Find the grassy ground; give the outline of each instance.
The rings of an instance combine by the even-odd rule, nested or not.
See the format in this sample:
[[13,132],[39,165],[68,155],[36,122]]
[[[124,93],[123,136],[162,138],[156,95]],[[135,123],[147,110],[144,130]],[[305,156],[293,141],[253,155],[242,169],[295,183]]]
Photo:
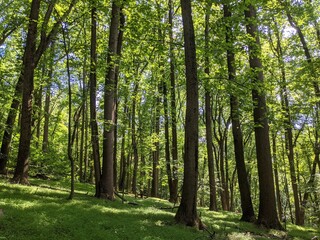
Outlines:
[[208,239],[228,239],[232,240],[241,239],[310,239],[315,236],[320,236],[320,232],[310,228],[300,228],[293,226],[288,226],[288,232],[272,231],[259,228],[252,224],[240,222],[238,214],[223,212],[210,212],[205,209],[199,209],[202,221],[206,224],[211,232],[215,232],[214,236],[210,238],[207,232],[176,224],[173,219],[175,212],[170,209],[159,209],[173,206],[166,201],[154,198],[142,199],[135,199],[130,196],[124,196],[130,201],[139,204],[135,205],[124,203],[119,199],[113,202],[96,199],[93,196],[94,189],[91,185],[78,183],[76,187],[77,191],[74,200],[67,200],[68,194],[68,185],[60,181],[47,181],[31,179],[32,186],[23,186],[10,184],[3,178],[0,182],[0,207],[4,214],[0,213],[0,240],[11,240],[62,239],[87,240],[91,239],[98,240],[118,240],[132,239],[143,240],[154,239],[159,240]]

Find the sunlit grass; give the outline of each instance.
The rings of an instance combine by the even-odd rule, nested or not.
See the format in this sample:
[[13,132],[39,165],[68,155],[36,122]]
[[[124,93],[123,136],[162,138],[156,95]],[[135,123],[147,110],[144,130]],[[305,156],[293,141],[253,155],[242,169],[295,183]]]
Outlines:
[[[74,200],[67,200],[69,194],[68,189],[69,185],[67,181],[32,180],[30,186],[12,185],[0,179],[0,207],[4,212],[4,216],[0,216],[0,239],[12,240],[65,239],[85,240],[90,239],[110,239],[114,240],[135,239],[156,239],[160,240],[173,239],[210,239],[207,232],[175,224],[174,217],[176,210],[171,208],[173,204],[165,200],[154,198],[142,199],[129,195],[125,195],[125,199],[138,205],[124,203],[119,199],[112,202],[94,198],[94,187],[89,184],[76,183],[76,192]],[[204,208],[198,208],[202,221],[206,224],[210,232],[215,232],[215,239],[227,239],[231,240],[244,239],[307,239],[320,234],[311,228],[299,228],[295,226],[288,226],[288,237],[286,238],[287,233],[279,231],[269,231],[265,229],[259,228],[252,224],[239,221],[240,215],[228,212],[210,212]]]

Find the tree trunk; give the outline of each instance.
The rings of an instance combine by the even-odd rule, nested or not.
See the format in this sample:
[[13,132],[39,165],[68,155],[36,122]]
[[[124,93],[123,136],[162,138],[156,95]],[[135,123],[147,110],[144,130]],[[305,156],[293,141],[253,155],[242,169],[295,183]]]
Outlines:
[[[319,120],[320,102],[320,90],[318,82],[318,77],[317,72],[315,69],[314,63],[309,49],[303,33],[302,33],[301,29],[293,18],[289,10],[288,6],[285,6],[286,13],[290,24],[297,32],[304,51],[305,56],[306,60],[309,65],[311,73],[312,81],[315,97],[316,97],[314,110],[315,114],[314,120],[315,138],[314,149],[315,161],[320,158],[319,157],[320,152],[319,131],[319,125],[320,118]],[[297,221],[297,224],[302,225],[304,225],[304,208],[306,205],[308,198],[308,194],[306,190],[305,194],[306,198],[304,197],[301,204],[301,211],[300,215],[301,215],[297,220],[299,219],[299,224]],[[320,36],[318,31],[315,33],[317,34],[317,38],[320,39]],[[310,177],[309,181],[315,178]],[[320,168],[320,162],[319,164],[318,162],[319,166]]]
[[119,33],[120,19],[120,7],[117,2],[113,0],[112,5],[111,22],[110,27],[109,44],[107,62],[107,72],[105,82],[104,109],[104,121],[103,144],[103,162],[100,188],[101,186],[100,198],[112,200],[114,199],[113,169],[114,140],[115,120],[115,116],[116,104],[114,100],[116,94],[115,71],[116,64],[114,59],[117,55],[117,46]]
[[100,197],[100,188],[101,168],[100,164],[99,143],[99,137],[97,121],[97,115],[96,111],[97,107],[96,104],[97,82],[96,72],[97,58],[96,47],[97,49],[97,42],[96,29],[97,23],[96,21],[97,17],[95,1],[93,1],[93,5],[91,11],[91,39],[90,62],[90,81],[89,86],[90,84],[90,120],[91,132],[92,154],[94,166],[95,191],[95,197]]
[[260,85],[263,85],[264,78],[261,61],[259,57],[260,47],[261,47],[256,22],[257,19],[256,14],[256,9],[251,3],[245,11],[246,25],[247,34],[254,40],[249,43],[249,62],[251,70],[253,87],[252,92],[252,97],[254,109],[253,112],[255,127],[254,125],[256,144],[256,151],[258,168],[259,186],[259,213],[257,223],[263,225],[268,228],[282,229],[282,228],[277,215],[275,196],[273,173],[272,166],[270,145],[269,136],[269,131],[266,102],[265,95],[261,89],[258,89]]
[[84,156],[84,148],[86,148],[85,130],[86,124],[87,101],[87,95],[86,76],[86,69],[87,63],[86,65],[87,60],[87,56],[85,56],[84,59],[83,67],[82,80],[82,105],[83,109],[81,119],[82,117],[81,128],[80,146],[79,165],[79,177],[80,181],[85,182],[84,173],[84,165],[85,161]]
[[278,56],[278,63],[280,68],[281,74],[280,92],[281,102],[282,109],[284,114],[285,136],[286,150],[289,163],[290,174],[293,194],[294,198],[295,214],[295,223],[298,225],[302,225],[304,221],[299,217],[301,217],[300,210],[300,204],[298,192],[298,186],[295,167],[294,154],[294,148],[293,139],[292,126],[291,115],[289,105],[289,101],[288,97],[289,93],[287,87],[287,82],[282,49],[280,36],[277,24],[276,22],[275,24],[277,28],[276,31],[277,45],[276,49]]
[[173,201],[177,203],[178,195],[178,153],[177,134],[177,130],[176,123],[177,125],[176,114],[176,108],[175,85],[175,61],[173,35],[173,15],[174,9],[172,0],[169,0],[169,25],[170,25],[169,29],[170,47],[169,45],[170,59],[170,87],[171,99],[170,103],[171,107],[171,120],[172,142],[171,147],[172,157],[172,161],[173,165],[172,172],[172,193]]
[[184,174],[181,203],[175,216],[175,220],[180,223],[190,226],[195,226],[198,228],[202,228],[203,226],[197,212],[197,198],[198,176],[198,122],[199,110],[198,89],[197,68],[196,53],[195,40],[191,7],[191,0],[181,0],[182,13],[184,37],[185,58],[186,76],[186,86],[187,90],[186,107],[185,133],[184,158]]
[[30,151],[31,134],[32,112],[32,103],[34,84],[34,72],[36,65],[34,52],[35,53],[36,48],[37,32],[37,25],[39,16],[40,6],[40,0],[32,0],[31,6],[26,44],[23,60],[22,80],[23,84],[23,92],[21,116],[21,125],[20,134],[18,155],[17,159],[17,163],[12,181],[16,183],[21,183],[23,184],[28,183],[28,174]]
[[136,195],[137,193],[137,183],[138,163],[138,159],[139,161],[137,144],[136,135],[136,108],[137,96],[139,85],[139,83],[136,83],[133,91],[132,110],[132,114],[131,131],[132,137],[131,135],[132,141],[132,146],[134,163],[132,181],[132,193]]
[[[155,149],[156,150],[152,151],[152,177],[151,196],[154,197],[158,197],[159,185],[159,167],[160,147],[159,142],[158,140],[154,143],[155,145]],[[160,122],[159,124],[160,116],[160,97],[158,96],[156,101],[155,114],[155,122],[154,131],[157,136],[159,136],[160,130]]]
[[[118,128],[118,114],[117,93],[114,100],[116,104],[115,123],[116,127],[114,133],[114,143],[115,141],[114,148],[114,152],[113,161],[114,165],[113,169],[114,173],[114,187],[116,190],[118,185],[117,183],[118,173],[117,168],[118,170],[117,153],[117,148]],[[125,17],[121,7],[120,12],[120,27],[118,35],[117,51],[117,55],[120,57],[121,56],[123,37],[123,29],[125,22]],[[118,89],[119,69],[119,64],[117,64],[115,70],[115,79],[116,89]]]
[[[0,156],[0,172],[6,172],[6,166],[12,138],[12,131],[13,127],[16,117],[16,113],[19,107],[20,103],[20,98],[22,94],[23,84],[25,76],[24,69],[25,64],[23,63],[22,71],[16,86],[10,110],[7,119],[6,124],[6,128],[3,137]],[[63,15],[53,26],[50,32],[46,36],[46,32],[50,16],[54,7],[55,1],[53,1],[49,4],[48,9],[46,13],[46,17],[42,25],[40,43],[37,49],[34,48],[33,54],[32,58],[34,63],[32,67],[33,69],[28,68],[27,72],[33,72],[39,62],[41,57],[49,45],[55,37],[59,29],[61,23],[68,15],[71,11],[76,1],[77,0],[72,0],[67,11]],[[21,166],[23,163],[19,163],[19,168],[18,172],[24,171],[27,172],[28,164]],[[33,23],[33,24],[37,25],[37,22]],[[23,131],[27,132],[27,128]],[[23,144],[26,145],[28,141]],[[31,21],[29,21],[30,26]],[[30,148],[29,146],[25,148]]]
[[[240,122],[239,103],[238,98],[233,91],[230,95],[230,109],[231,113],[232,129],[234,144],[234,148],[238,181],[240,192],[242,215],[241,220],[244,221],[251,222],[255,220],[255,216],[252,203],[250,187],[248,180],[248,177],[245,164],[244,151],[243,136]],[[231,13],[228,5],[224,4],[223,6],[224,10],[224,16],[226,23],[226,42],[228,47],[227,51],[228,78],[232,85],[236,82],[235,54],[232,47],[233,43],[233,35],[231,25],[229,24],[230,22]]]
[[10,150],[12,135],[13,128],[17,113],[19,105],[20,105],[20,98],[22,93],[23,83],[23,79],[22,74],[19,78],[18,82],[16,84],[15,90],[13,98],[8,115],[5,126],[5,128],[2,140],[0,158],[0,174],[7,174],[7,167],[8,157]]
[[48,152],[49,142],[49,129],[50,111],[51,91],[51,82],[53,74],[54,59],[54,55],[55,51],[54,48],[54,44],[53,42],[51,46],[51,50],[50,59],[51,57],[48,75],[48,79],[46,83],[45,90],[45,94],[44,113],[44,121],[43,134],[42,147],[42,151],[43,153],[47,153]]
[[279,219],[283,220],[282,219],[284,215],[283,214],[283,209],[281,200],[281,196],[279,180],[278,161],[277,154],[276,137],[276,133],[274,134],[272,134],[272,151],[274,166],[275,185],[276,189],[277,205]]
[[[211,118],[212,114],[211,103],[211,98],[210,93],[208,89],[206,89],[205,94],[205,112],[206,134],[206,139],[207,155],[208,161],[209,183],[210,195],[209,204],[209,210],[213,211],[217,211],[216,187],[214,162],[212,142],[213,142],[212,131],[212,122]],[[209,30],[210,10],[213,3],[209,3],[207,7],[205,18],[205,48],[209,50]],[[208,52],[206,52],[205,61],[205,72],[208,76],[210,74],[209,65],[209,59]]]

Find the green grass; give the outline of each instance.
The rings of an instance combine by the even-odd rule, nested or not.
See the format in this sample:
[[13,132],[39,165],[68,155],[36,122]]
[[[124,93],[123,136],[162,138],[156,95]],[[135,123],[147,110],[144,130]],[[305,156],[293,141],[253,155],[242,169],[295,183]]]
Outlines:
[[[32,186],[24,186],[7,183],[3,178],[0,182],[0,208],[5,213],[0,218],[0,240],[57,239],[61,240],[66,239],[84,240],[91,239],[100,240],[112,239],[110,240],[141,239],[145,240],[152,239],[160,240],[175,239],[207,239],[208,233],[174,223],[174,211],[160,209],[160,207],[172,207],[172,204],[164,200],[152,198],[144,199],[136,199],[131,196],[125,196],[129,201],[138,203],[138,205],[124,204],[118,199],[112,202],[93,198],[94,186],[87,184],[77,183],[76,188],[77,189],[74,200],[67,200],[69,194],[67,182],[55,181],[47,181],[31,179]],[[239,239],[307,239],[320,234],[315,229],[290,226],[288,233],[277,231],[270,231],[259,228],[252,224],[240,222],[238,214],[223,212],[211,212],[200,208],[201,218],[211,232],[216,232],[214,239],[228,239],[232,240]]]

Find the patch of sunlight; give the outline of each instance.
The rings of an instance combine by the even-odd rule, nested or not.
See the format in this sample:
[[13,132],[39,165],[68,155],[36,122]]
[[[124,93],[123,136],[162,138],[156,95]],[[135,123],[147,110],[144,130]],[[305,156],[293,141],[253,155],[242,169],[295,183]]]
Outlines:
[[147,236],[141,239],[145,240],[163,240],[159,237],[151,236]]
[[130,209],[122,209],[110,207],[102,207],[98,205],[99,206],[91,206],[90,209],[94,209],[100,211],[102,213],[109,213],[107,214],[111,213],[115,214],[132,213],[132,212],[128,210]]
[[238,233],[234,232],[230,234],[228,234],[228,238],[226,239],[233,240],[249,240],[256,239],[249,233]]
[[159,220],[155,222],[155,225],[158,226],[164,226],[165,225],[163,221]]

